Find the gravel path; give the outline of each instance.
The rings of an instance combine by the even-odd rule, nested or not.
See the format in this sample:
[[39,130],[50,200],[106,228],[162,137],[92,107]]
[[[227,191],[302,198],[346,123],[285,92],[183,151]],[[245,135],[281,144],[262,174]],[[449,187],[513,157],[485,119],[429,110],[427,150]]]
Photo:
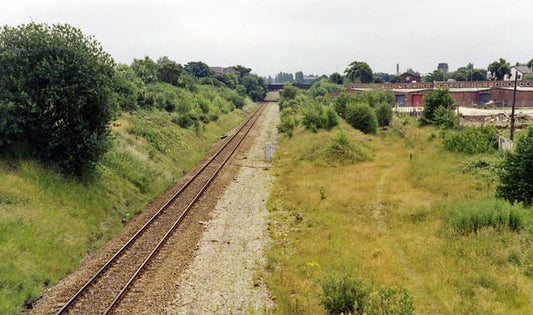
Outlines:
[[178,282],[175,298],[167,307],[167,313],[189,314],[210,313],[249,313],[253,311],[266,313],[275,306],[263,281],[266,259],[264,252],[269,243],[268,230],[268,212],[266,208],[272,178],[269,171],[270,165],[264,158],[264,143],[271,142],[275,151],[277,146],[276,142],[277,126],[279,117],[277,104],[270,103],[256,129],[254,140],[247,153],[241,153],[234,158],[232,164],[241,167],[216,204],[211,220],[205,223],[206,229],[199,243],[193,260]]

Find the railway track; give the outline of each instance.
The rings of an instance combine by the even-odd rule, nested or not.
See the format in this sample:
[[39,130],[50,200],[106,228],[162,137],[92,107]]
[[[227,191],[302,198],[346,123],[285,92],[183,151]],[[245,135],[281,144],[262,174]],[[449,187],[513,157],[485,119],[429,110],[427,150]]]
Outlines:
[[248,116],[231,137],[226,138],[225,142],[201,168],[128,240],[64,305],[55,314],[107,314],[112,312],[126,294],[131,286],[158,252],[182,220],[247,136],[264,109],[265,105],[261,105],[253,113]]

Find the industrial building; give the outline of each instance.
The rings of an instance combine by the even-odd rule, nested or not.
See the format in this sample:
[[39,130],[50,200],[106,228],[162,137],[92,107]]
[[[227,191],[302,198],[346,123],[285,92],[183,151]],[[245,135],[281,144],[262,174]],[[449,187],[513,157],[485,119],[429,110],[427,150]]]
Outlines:
[[[456,81],[452,82],[429,82],[366,84],[355,83],[346,85],[346,93],[354,93],[375,88],[383,88],[392,91],[395,95],[397,106],[415,107],[419,107],[423,106],[423,98],[430,90],[438,88],[448,88],[451,95],[457,105],[471,107],[504,107],[512,105],[514,92],[514,81]],[[533,80],[525,80],[521,81],[517,81],[516,102],[516,107],[533,107]]]

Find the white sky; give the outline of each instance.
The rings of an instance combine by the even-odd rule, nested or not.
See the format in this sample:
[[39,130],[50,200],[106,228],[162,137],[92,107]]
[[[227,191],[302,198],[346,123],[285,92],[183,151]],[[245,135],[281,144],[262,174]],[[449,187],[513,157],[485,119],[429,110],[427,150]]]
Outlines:
[[367,62],[375,72],[394,73],[399,62],[401,71],[411,68],[424,73],[434,70],[439,62],[448,62],[451,71],[472,61],[476,67],[484,67],[501,56],[512,64],[516,62],[526,62],[533,58],[533,0],[328,0],[142,0],[95,0],[91,1],[65,0],[0,0],[0,24],[14,26],[27,22],[68,23],[81,29],[86,35],[93,35],[118,62],[130,64],[133,59],[147,55],[154,59],[165,55],[180,63],[201,60],[212,66],[227,66],[241,64],[252,68],[254,73],[267,76],[281,71],[290,72],[302,71],[307,74],[330,74],[336,71],[342,73],[348,64],[354,60]]

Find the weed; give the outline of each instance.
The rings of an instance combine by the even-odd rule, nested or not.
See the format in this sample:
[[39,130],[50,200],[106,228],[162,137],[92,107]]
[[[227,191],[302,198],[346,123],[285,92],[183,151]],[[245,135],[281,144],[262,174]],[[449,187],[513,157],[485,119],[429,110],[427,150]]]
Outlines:
[[399,315],[408,315],[413,313],[415,309],[413,299],[405,288],[399,287],[389,287],[387,288],[381,288],[376,292],[370,293],[368,304],[364,312],[368,314]]
[[371,285],[370,285],[358,277],[351,274],[328,274],[319,281],[323,293],[320,297],[320,302],[329,314],[344,314],[357,313],[362,314],[366,304],[366,300],[371,290]]

